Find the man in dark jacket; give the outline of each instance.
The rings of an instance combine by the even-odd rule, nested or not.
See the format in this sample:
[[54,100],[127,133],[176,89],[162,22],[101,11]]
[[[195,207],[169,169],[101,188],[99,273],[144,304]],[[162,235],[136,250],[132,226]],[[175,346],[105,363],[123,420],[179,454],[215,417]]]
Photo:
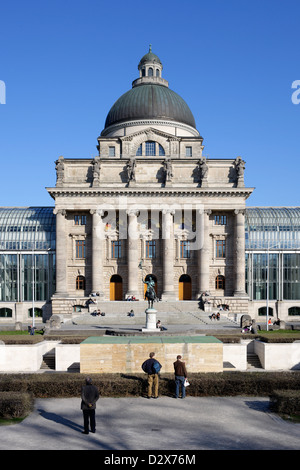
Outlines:
[[161,365],[156,359],[154,359],[155,354],[156,353],[152,352],[149,355],[149,359],[145,361],[142,365],[142,370],[143,368],[144,372],[148,374],[148,398],[149,400],[152,396],[152,389],[154,385],[154,393],[153,398],[157,399],[158,397],[158,374],[162,366]]
[[99,392],[96,386],[92,385],[92,379],[88,377],[86,381],[84,386],[82,386],[81,393],[81,408],[83,412],[84,425],[84,429],[83,434],[89,434],[89,423],[90,425],[91,432],[95,433],[96,429],[95,412],[96,407],[96,403],[99,398]]
[[178,354],[176,362],[173,363],[174,367],[175,377],[175,398],[179,398],[179,388],[181,387],[182,398],[185,398],[186,394],[186,390],[184,384],[184,382],[187,377],[187,372],[185,364],[186,363],[182,361],[182,356]]

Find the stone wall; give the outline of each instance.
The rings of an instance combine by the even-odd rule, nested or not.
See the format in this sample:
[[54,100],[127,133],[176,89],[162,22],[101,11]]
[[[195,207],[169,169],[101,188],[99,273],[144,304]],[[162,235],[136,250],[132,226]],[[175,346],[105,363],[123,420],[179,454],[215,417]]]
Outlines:
[[140,338],[136,337],[129,338],[108,338],[98,337],[86,339],[80,346],[80,372],[85,374],[94,373],[142,373],[141,365],[144,361],[149,358],[149,353],[154,350],[156,359],[162,364],[162,372],[174,372],[173,364],[178,354],[182,355],[190,372],[219,372],[223,371],[223,344],[219,341],[212,337],[192,337],[188,339],[177,339],[173,337],[168,339],[145,337]]

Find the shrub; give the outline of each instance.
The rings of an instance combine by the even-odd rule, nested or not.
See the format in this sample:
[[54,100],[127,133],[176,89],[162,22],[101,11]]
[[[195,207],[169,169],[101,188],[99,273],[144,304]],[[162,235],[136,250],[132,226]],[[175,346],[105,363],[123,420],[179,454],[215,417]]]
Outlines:
[[[239,395],[250,396],[269,396],[276,390],[300,390],[300,371],[290,371],[288,372],[269,372],[265,373],[255,372],[194,373],[188,374],[190,385],[187,390],[187,396],[235,396]],[[32,393],[35,398],[48,398],[79,397],[86,375],[75,373],[60,373],[46,374],[1,374],[0,391],[23,392]],[[143,396],[147,389],[147,375],[143,373],[139,374],[127,374],[91,374],[94,384],[98,387],[101,397]],[[160,375],[159,395],[169,396],[175,393],[174,374],[166,373]]]
[[274,390],[270,397],[270,406],[272,410],[278,413],[285,415],[297,415],[300,417],[300,390]]
[[23,418],[31,412],[33,408],[33,395],[29,393],[25,392],[13,392],[15,393],[7,392],[0,392],[0,417],[5,419],[16,418]]

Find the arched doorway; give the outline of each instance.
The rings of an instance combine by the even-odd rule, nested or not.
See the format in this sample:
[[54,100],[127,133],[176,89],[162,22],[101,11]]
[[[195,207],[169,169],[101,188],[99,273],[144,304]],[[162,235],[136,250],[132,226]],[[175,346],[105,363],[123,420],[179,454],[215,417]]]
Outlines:
[[[148,281],[151,276],[152,279],[155,283],[155,288],[154,286],[155,290],[157,296],[157,277],[153,274],[149,274],[145,277],[145,281]],[[145,295],[147,288],[147,284],[144,284],[144,298],[145,300]]]
[[113,275],[110,280],[110,300],[113,301],[122,300],[123,298],[123,294],[122,277],[119,275]]
[[191,278],[189,275],[185,274],[182,274],[179,280],[179,300],[191,300],[192,294],[192,285]]

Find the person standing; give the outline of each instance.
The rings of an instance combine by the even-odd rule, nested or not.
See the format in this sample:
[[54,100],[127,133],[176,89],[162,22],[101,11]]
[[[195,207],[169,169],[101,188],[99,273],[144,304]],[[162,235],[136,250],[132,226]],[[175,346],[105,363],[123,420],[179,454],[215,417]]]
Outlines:
[[185,398],[186,394],[186,391],[184,383],[186,378],[187,378],[187,372],[185,362],[182,361],[182,356],[178,354],[176,362],[173,363],[174,367],[175,379],[175,398],[179,398],[179,390],[181,387],[181,399]]
[[[142,365],[142,368],[144,372],[148,374],[148,394],[147,398],[150,399],[151,397],[155,399],[159,398],[158,397],[158,389],[159,385],[158,374],[162,366],[161,365],[154,357],[156,353],[152,352],[149,355],[149,359],[145,361]],[[154,392],[152,395],[153,387],[154,388]]]
[[96,403],[99,398],[99,392],[97,387],[92,383],[92,379],[89,377],[87,377],[84,386],[82,386],[81,393],[81,408],[83,412],[84,428],[83,434],[89,434],[89,424],[91,432],[95,433],[96,429],[95,411],[96,407]]

